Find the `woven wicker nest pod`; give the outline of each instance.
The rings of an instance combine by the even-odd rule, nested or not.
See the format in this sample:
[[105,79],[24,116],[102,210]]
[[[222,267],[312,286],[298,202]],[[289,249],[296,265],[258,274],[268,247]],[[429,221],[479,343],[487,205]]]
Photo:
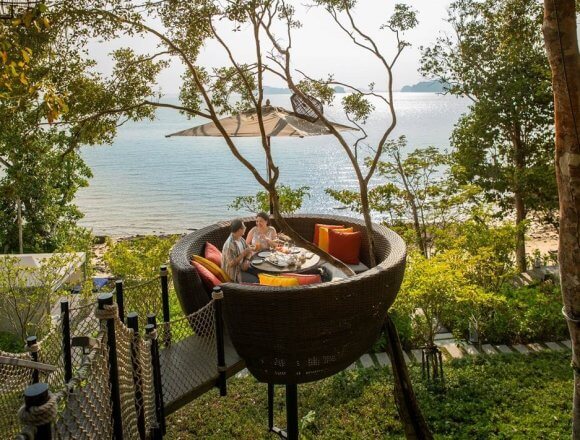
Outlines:
[[[313,285],[294,287],[272,287],[226,283],[222,285],[224,296],[224,316],[231,341],[250,371],[259,381],[277,384],[298,384],[322,379],[343,370],[368,351],[379,335],[387,310],[395,300],[403,278],[406,256],[406,246],[398,235],[384,226],[374,225],[373,237],[378,265],[353,277]],[[207,241],[221,248],[229,234],[229,222],[223,222],[199,230],[182,238],[170,253],[175,287],[185,313],[189,314],[206,304],[210,297],[194,268],[189,264],[192,254],[202,254]],[[286,217],[287,222],[308,241],[313,239],[314,225],[318,223],[350,226],[366,235],[366,229],[362,221],[346,217],[297,215]],[[361,260],[369,266],[369,256],[364,237]],[[248,227],[253,226],[254,218],[243,219]]]

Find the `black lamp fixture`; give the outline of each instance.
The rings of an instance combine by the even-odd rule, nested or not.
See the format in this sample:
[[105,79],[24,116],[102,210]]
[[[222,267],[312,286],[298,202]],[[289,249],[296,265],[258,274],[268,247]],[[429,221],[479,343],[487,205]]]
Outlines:
[[7,20],[12,19],[20,15],[27,10],[34,8],[40,4],[42,0],[0,0],[0,20]]

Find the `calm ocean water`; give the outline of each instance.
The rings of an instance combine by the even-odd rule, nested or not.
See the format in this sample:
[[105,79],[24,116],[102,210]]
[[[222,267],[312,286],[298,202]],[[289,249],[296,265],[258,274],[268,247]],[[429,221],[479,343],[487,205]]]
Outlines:
[[[81,153],[95,174],[88,187],[78,192],[77,204],[85,215],[82,225],[92,228],[95,234],[117,236],[138,234],[183,232],[189,229],[202,227],[215,221],[248,214],[231,210],[227,207],[236,196],[253,194],[260,189],[252,175],[232,155],[221,138],[191,137],[165,138],[165,135],[205,122],[201,120],[189,120],[174,110],[162,109],[157,112],[157,120],[126,124],[121,128],[113,146],[84,148]],[[272,138],[274,158],[281,171],[280,183],[293,186],[306,185],[311,187],[311,197],[305,200],[302,212],[348,213],[336,210],[338,204],[323,192],[325,188],[357,188],[356,179],[344,152],[332,136],[302,138]],[[412,93],[395,93],[395,99],[398,121],[394,136],[407,135],[409,149],[432,145],[443,150],[449,147],[449,138],[454,124],[467,107],[467,100],[434,94]],[[260,170],[264,169],[263,151],[257,138],[238,138],[237,143],[240,149]],[[385,107],[376,102],[377,109],[366,123],[371,143],[378,138],[389,121]],[[272,95],[272,104],[290,108],[289,95]],[[337,122],[346,122],[338,115],[338,109],[330,107],[324,111]],[[168,97],[165,101],[176,102],[176,97]],[[352,139],[356,135],[346,134]]]

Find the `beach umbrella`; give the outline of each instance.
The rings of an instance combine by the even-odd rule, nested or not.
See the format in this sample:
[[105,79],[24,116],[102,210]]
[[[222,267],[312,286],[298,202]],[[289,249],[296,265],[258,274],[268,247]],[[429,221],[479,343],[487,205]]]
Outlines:
[[[280,107],[272,106],[268,99],[262,110],[262,118],[268,145],[270,147],[271,137],[299,137],[328,135],[331,131],[305,106],[301,106],[295,95],[291,98],[295,113]],[[258,115],[255,109],[247,112],[225,117],[219,121],[229,136],[234,137],[261,137]],[[201,136],[222,137],[221,133],[214,122],[210,122],[165,136],[167,137],[182,136]],[[356,128],[333,122],[333,127],[338,131],[359,130]],[[268,170],[268,183],[271,178],[270,170]],[[270,209],[272,214],[272,206],[270,202]]]

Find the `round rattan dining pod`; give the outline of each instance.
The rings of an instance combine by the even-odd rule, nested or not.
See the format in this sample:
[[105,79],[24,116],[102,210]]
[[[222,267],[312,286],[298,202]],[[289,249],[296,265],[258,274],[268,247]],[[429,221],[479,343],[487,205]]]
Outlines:
[[[378,264],[369,270],[349,278],[311,285],[294,287],[278,287],[225,283],[220,286],[223,293],[224,320],[232,343],[249,370],[259,381],[278,384],[297,384],[317,380],[334,374],[346,368],[369,350],[379,334],[388,309],[395,299],[404,275],[406,252],[404,241],[395,233],[382,225],[374,225],[373,238]],[[193,255],[203,255],[206,241],[221,249],[229,234],[229,222],[222,222],[199,230],[182,238],[171,251],[171,262],[175,288],[185,314],[189,314],[202,307],[210,301],[210,295],[190,261]],[[318,223],[344,225],[362,233],[361,261],[368,265],[369,259],[364,221],[346,217],[297,215],[285,217],[290,226],[306,239],[312,241],[314,233],[314,225]],[[253,226],[253,218],[243,219],[248,228]]]

